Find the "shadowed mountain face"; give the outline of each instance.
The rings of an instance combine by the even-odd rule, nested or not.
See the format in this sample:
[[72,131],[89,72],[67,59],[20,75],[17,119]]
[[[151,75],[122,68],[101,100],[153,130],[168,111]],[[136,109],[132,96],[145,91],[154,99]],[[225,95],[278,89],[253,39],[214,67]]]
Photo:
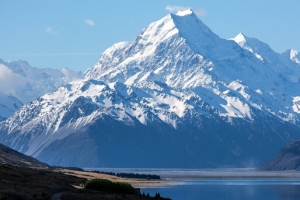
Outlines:
[[268,170],[272,171],[281,170],[300,170],[300,140],[297,140],[281,148],[278,153],[276,157],[265,165],[259,168],[262,170]]
[[23,167],[38,168],[42,168],[44,169],[49,167],[49,165],[45,164],[30,156],[25,155],[14,150],[4,145],[0,144],[0,164],[6,164],[10,165]]
[[176,15],[170,14],[144,28],[133,41],[117,43],[104,52],[95,66],[87,72],[84,80],[71,82],[23,106],[8,119],[0,123],[0,139],[5,145],[53,165],[88,167],[189,167],[193,168],[206,167],[254,167],[266,162],[278,149],[291,141],[299,139],[300,96],[298,52],[294,51],[282,55],[275,52],[267,45],[257,40],[240,34],[232,40],[223,39],[219,37],[203,24],[190,9]]

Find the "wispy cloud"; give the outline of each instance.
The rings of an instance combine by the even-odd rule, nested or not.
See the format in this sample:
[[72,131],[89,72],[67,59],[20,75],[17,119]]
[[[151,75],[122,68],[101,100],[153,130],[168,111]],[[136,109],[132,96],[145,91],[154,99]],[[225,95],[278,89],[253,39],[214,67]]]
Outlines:
[[201,16],[205,16],[207,13],[204,9],[196,7],[181,6],[175,5],[168,5],[164,8],[168,11],[173,13],[177,13],[176,12],[188,9],[192,9],[196,15]]
[[85,25],[86,24],[90,26],[94,26],[95,24],[95,22],[93,20],[89,19],[85,19],[84,23],[85,21]]
[[6,66],[2,64],[0,64],[0,86],[1,84],[0,92],[2,92],[5,94],[9,95],[13,94],[13,92],[16,86],[20,85],[24,85],[25,83],[24,78],[17,74],[14,74],[14,72]]
[[59,32],[50,27],[46,27],[45,30],[48,34],[55,35],[57,35]]

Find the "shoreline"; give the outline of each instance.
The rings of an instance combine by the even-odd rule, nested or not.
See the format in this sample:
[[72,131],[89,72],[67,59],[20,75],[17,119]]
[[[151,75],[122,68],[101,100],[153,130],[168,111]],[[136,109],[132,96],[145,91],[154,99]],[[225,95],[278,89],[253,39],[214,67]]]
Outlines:
[[77,171],[65,169],[60,169],[56,171],[69,175],[76,176],[81,178],[92,179],[94,178],[107,179],[114,182],[125,182],[130,184],[136,188],[164,187],[179,185],[180,182],[195,181],[199,180],[200,181],[222,180],[226,179],[231,180],[266,180],[264,181],[279,180],[294,181],[298,179],[300,180],[300,171],[268,171],[246,170],[226,170],[222,171],[222,169],[218,170],[192,170],[190,171],[186,170],[182,171],[178,170],[164,171],[159,170],[156,174],[154,170],[150,173],[162,176],[161,177],[161,180],[151,180],[131,178],[122,178],[115,176],[104,174],[92,172],[84,171]]
[[149,180],[143,179],[127,178],[123,178],[115,176],[104,174],[92,172],[82,171],[77,171],[65,169],[60,169],[56,171],[64,174],[78,177],[82,178],[91,179],[97,178],[101,179],[105,179],[109,180],[113,182],[125,182],[131,184],[133,187],[138,188],[153,187],[157,187],[172,186],[172,185],[169,181],[163,180]]

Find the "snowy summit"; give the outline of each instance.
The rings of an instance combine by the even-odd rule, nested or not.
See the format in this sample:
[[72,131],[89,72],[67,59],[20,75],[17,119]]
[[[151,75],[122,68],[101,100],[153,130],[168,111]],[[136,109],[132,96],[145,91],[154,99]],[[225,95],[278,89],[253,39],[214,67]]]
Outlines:
[[240,33],[234,38],[231,39],[233,40],[237,43],[240,44],[241,43],[245,43],[247,41],[245,37],[242,33]]

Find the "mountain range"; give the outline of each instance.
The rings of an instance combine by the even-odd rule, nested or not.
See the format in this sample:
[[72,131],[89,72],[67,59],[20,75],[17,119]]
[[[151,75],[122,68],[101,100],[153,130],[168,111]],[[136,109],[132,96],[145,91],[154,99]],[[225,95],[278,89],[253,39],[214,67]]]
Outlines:
[[0,82],[1,86],[0,91],[0,121],[2,121],[10,116],[24,104],[28,103],[36,99],[42,95],[46,93],[51,92],[57,90],[61,86],[71,81],[81,79],[84,77],[84,73],[72,71],[66,68],[61,70],[48,68],[37,68],[30,66],[28,62],[19,60],[21,61],[6,62],[0,59]]
[[266,44],[254,38],[250,38],[240,33],[235,38],[223,39],[214,33],[189,9],[175,14],[170,14],[144,28],[133,41],[114,44],[103,53],[94,67],[86,72],[85,78],[70,82],[26,104],[0,124],[0,142],[26,154],[52,165],[88,167],[173,167],[195,168],[204,167],[252,167],[260,165],[274,156],[279,148],[289,142],[299,138],[300,90],[300,54],[295,50],[288,50],[281,54],[275,52]]

